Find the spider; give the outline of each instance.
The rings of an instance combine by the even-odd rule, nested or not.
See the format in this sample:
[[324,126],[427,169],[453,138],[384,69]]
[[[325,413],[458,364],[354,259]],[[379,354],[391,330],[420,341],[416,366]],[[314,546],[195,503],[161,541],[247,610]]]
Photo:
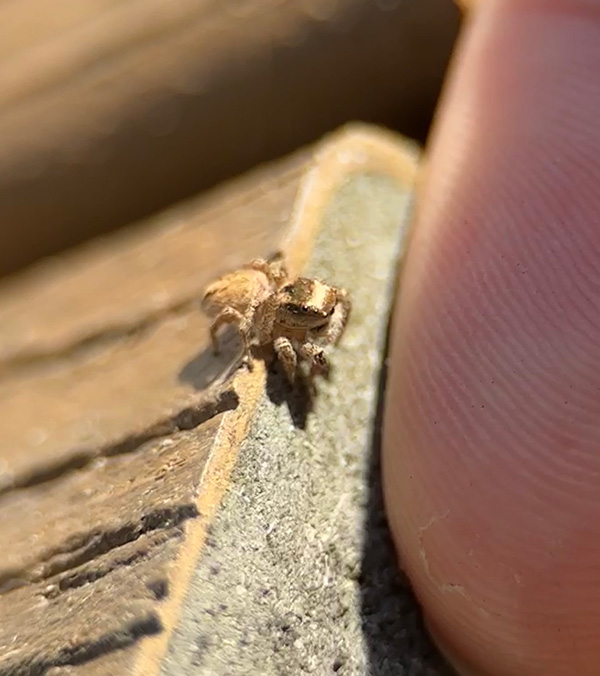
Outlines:
[[317,279],[304,277],[290,278],[282,256],[278,254],[270,260],[255,259],[233,272],[223,275],[208,286],[202,300],[202,308],[212,319],[210,333],[215,355],[219,352],[218,332],[221,325],[235,324],[242,340],[245,364],[252,369],[251,345],[254,340],[261,346],[272,344],[276,355],[282,364],[288,381],[294,384],[300,359],[309,361],[311,367],[310,376],[328,371],[329,365],[324,349],[326,345],[338,343],[347,324],[351,310],[351,303],[346,290],[325,284]]

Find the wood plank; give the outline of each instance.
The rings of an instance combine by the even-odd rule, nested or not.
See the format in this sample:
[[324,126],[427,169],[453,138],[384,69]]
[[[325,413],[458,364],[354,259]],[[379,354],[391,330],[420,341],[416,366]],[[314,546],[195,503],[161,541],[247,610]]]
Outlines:
[[[404,148],[397,143],[397,156],[387,167],[370,165],[367,161],[333,181],[328,173],[318,172],[305,204],[310,205],[310,221],[301,221],[304,228],[319,224],[310,256],[302,273],[344,286],[352,297],[353,311],[343,340],[330,354],[332,368],[329,380],[319,381],[317,396],[309,403],[300,389],[287,387],[279,369],[271,370],[239,453],[231,484],[211,525],[210,538],[196,564],[167,647],[157,666],[140,660],[137,674],[173,676],[190,673],[228,676],[337,673],[358,676],[396,676],[400,673],[418,676],[451,676],[420,626],[418,607],[398,571],[397,558],[385,523],[380,482],[379,442],[385,375],[386,332],[395,291],[398,260],[403,251],[412,214],[414,183],[398,171]],[[141,643],[158,644],[166,632]],[[335,161],[344,162],[344,152]]]
[[[7,493],[0,502],[3,523],[2,540],[9,545],[0,563],[0,589],[14,588],[23,584],[42,581],[79,567],[108,551],[135,540],[145,533],[181,525],[185,520],[197,516],[195,498],[214,438],[222,421],[222,414],[218,414],[189,432],[174,434],[158,440],[148,442],[132,452],[108,457],[82,471],[65,473],[59,484],[48,482],[31,491]],[[61,577],[54,584],[63,585]]]
[[[83,333],[96,326],[84,312],[79,319],[57,322],[54,331],[69,348],[59,355],[47,349],[44,359],[16,362],[0,381],[2,409],[8,412],[4,434],[0,435],[0,460],[7,471],[0,501],[0,542],[9,554],[0,568],[0,675],[104,673],[152,675],[160,670],[198,559],[206,547],[209,530],[230,483],[231,473],[267,383],[266,365],[257,360],[253,371],[240,370],[207,393],[205,380],[216,362],[201,353],[207,347],[206,324],[198,312],[186,308],[155,317],[148,329],[133,335],[114,335],[100,345],[73,350]],[[277,245],[286,251],[293,274],[304,270],[317,241],[324,214],[333,196],[352,175],[373,173],[412,186],[416,177],[416,153],[393,135],[357,125],[319,143],[292,189],[289,181],[282,181],[279,189],[289,197],[260,202],[265,230],[284,209],[289,221],[277,228]],[[133,285],[111,309],[111,294],[100,290],[105,322],[122,322],[122,307],[133,307],[140,291]],[[176,272],[171,297],[195,296],[197,280],[189,282],[193,260],[186,261],[189,271],[166,267]],[[98,248],[98,269],[121,248],[123,264],[129,260],[118,237]],[[62,290],[69,297],[90,291],[88,284],[60,284],[48,299],[60,306]],[[214,403],[222,393],[233,402],[218,409]],[[29,280],[22,293],[35,296],[35,281]],[[67,257],[62,275],[68,280],[71,257]],[[51,273],[39,279],[40,288],[51,280]],[[211,260],[213,273],[223,263]],[[87,275],[84,264],[74,274]],[[236,216],[243,217],[242,199]]]
[[0,23],[4,28],[0,64],[0,218],[0,276],[94,236],[142,218],[270,159],[281,157],[350,119],[374,120],[424,137],[459,25],[459,13],[451,0],[414,0],[399,2],[363,0],[201,0],[66,0],[50,11],[46,0],[0,2]]
[[[322,247],[321,230],[338,196],[353,178],[373,176],[400,186],[405,195],[409,195],[417,180],[418,171],[416,147],[395,135],[374,128],[355,125],[324,142],[317,150],[313,167],[307,173],[298,196],[286,249],[292,271],[323,274],[326,269],[328,281],[336,283],[336,263],[347,251],[354,249],[351,269],[355,272],[359,264],[356,257],[371,235],[365,228],[364,241],[346,232],[341,224],[337,233],[328,237],[338,238],[331,251]],[[252,426],[256,455],[251,471],[267,476],[270,459],[277,463],[268,453],[263,459],[262,455],[271,445],[270,429],[262,428],[255,416],[257,405],[263,406],[267,398],[282,407],[287,403],[291,417],[280,434],[292,445],[310,410],[300,391],[286,392],[284,384],[274,385],[265,368],[259,368],[247,377],[239,391],[241,402],[250,402],[245,415],[238,410],[224,414],[223,429],[226,435],[218,439],[213,450],[213,467],[217,467],[214,494],[207,490],[199,496],[201,511],[212,514],[209,522],[213,528],[223,492],[223,475],[229,476],[235,465],[235,459]],[[184,629],[194,611],[189,604],[189,596],[199,561],[213,549],[207,547],[207,522],[195,520],[189,524],[186,540],[172,578],[171,592],[162,609],[163,632],[142,642],[135,661],[135,674],[142,676],[169,676],[189,667],[190,645]],[[238,523],[222,513],[225,531],[231,528],[242,552],[252,549],[262,542],[271,527],[261,520],[262,535],[249,531],[246,541],[243,521]],[[200,642],[196,667],[211,669],[217,673],[249,673],[242,668],[249,665],[235,652],[235,663],[218,660],[204,664],[203,630],[195,632]],[[210,643],[227,642],[244,648],[244,613],[232,613],[232,623],[239,630],[231,634],[216,632]],[[273,671],[273,660],[278,660],[274,646],[272,655],[265,655],[260,664],[265,673],[287,673],[281,666]],[[297,492],[298,467],[281,494],[285,501]],[[230,589],[221,601],[207,611],[218,614],[219,603],[224,603],[223,615],[228,615]],[[378,205],[369,204],[374,195],[367,191],[362,194],[362,208],[378,210]],[[363,307],[356,309],[358,323],[367,320],[367,299],[363,298]],[[329,433],[335,436],[336,427],[349,431],[348,422],[339,416]],[[254,489],[268,500],[271,485],[258,483]],[[307,441],[305,462],[310,463],[311,442]],[[218,539],[211,539],[210,544],[218,550],[221,545]],[[245,498],[242,486],[241,501],[252,500],[252,491]],[[307,520],[295,525],[300,529],[310,527]],[[288,580],[292,585],[295,572],[287,570]],[[216,598],[207,590],[207,605]],[[354,275],[353,288],[359,285],[360,276]],[[234,591],[244,595],[242,582]],[[371,272],[371,279],[379,279],[376,270]],[[245,578],[245,570],[237,569],[241,578]],[[204,488],[209,489],[213,480],[208,479]],[[293,597],[300,605],[305,601],[300,597]],[[274,633],[267,627],[267,635]]]
[[112,455],[138,446],[148,439],[199,423],[216,407],[219,411],[220,381],[234,364],[240,350],[234,339],[217,359],[208,346],[208,321],[197,305],[204,287],[214,276],[282,246],[299,184],[310,155],[305,152],[260,170],[211,196],[157,218],[147,229],[140,225],[110,241],[97,243],[11,282],[0,301],[0,355],[4,356],[4,370],[0,365],[0,399],[4,420],[0,444],[0,493],[14,487],[34,484],[74,467],[82,467],[96,457]]
[[309,150],[301,150],[279,162],[261,167],[213,191],[181,204],[144,222],[133,225],[106,239],[97,239],[87,245],[37,266],[0,284],[0,370],[61,356],[82,346],[98,344],[129,335],[148,327],[165,315],[178,312],[198,299],[204,287],[213,276],[277,247],[289,219],[300,179],[307,167],[311,154]]
[[2,336],[4,367],[0,375],[0,400],[4,418],[0,438],[0,543],[5,554],[0,565],[0,675],[66,673],[80,663],[87,673],[111,673],[144,635],[161,629],[157,605],[169,590],[169,576],[189,519],[203,519],[197,498],[216,437],[222,432],[222,414],[240,403],[226,376],[240,348],[231,332],[219,359],[208,348],[208,324],[197,303],[204,285],[221,272],[283,245],[299,183],[312,153],[305,151],[271,166],[261,168],[221,189],[104,241],[95,242],[10,281],[1,293],[0,314],[7,329]]
[[110,573],[95,580],[90,586],[80,586],[59,597],[48,597],[49,591],[41,585],[14,590],[0,599],[0,675],[5,676],[37,676],[45,673],[52,666],[64,664],[84,664],[97,655],[130,645],[141,636],[158,632],[161,628],[155,589],[165,579],[163,567],[173,556],[171,540],[154,547],[151,555],[145,558],[141,556],[128,565],[115,567]]

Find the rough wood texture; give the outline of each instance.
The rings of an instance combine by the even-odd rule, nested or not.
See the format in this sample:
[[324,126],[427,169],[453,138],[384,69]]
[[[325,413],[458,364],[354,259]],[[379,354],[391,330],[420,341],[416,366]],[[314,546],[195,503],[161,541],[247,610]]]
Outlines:
[[[16,278],[0,290],[0,405],[3,414],[0,449],[0,668],[1,675],[68,673],[73,666],[136,643],[142,635],[161,630],[157,603],[169,593],[169,571],[189,519],[202,520],[198,489],[207,473],[207,464],[226,411],[244,410],[225,375],[236,362],[240,346],[231,335],[223,355],[217,360],[208,348],[208,323],[196,303],[206,282],[225,270],[282,246],[301,177],[311,156],[307,150],[272,166],[264,167],[209,196],[184,205],[145,224],[72,253]],[[97,673],[124,674],[115,664],[107,672],[96,666]]]
[[[344,153],[336,157],[340,164],[317,176],[305,204],[313,206],[303,227],[320,224],[304,273],[346,287],[354,305],[342,342],[331,353],[331,378],[317,383],[318,395],[311,401],[302,396],[302,387],[289,388],[278,365],[269,369],[266,385],[241,448],[230,487],[211,526],[210,539],[194,572],[159,676],[279,676],[324,675],[355,676],[450,676],[420,625],[418,609],[400,573],[384,518],[380,480],[379,441],[387,327],[395,286],[398,258],[412,213],[414,183],[410,172],[396,171],[411,154],[410,147],[395,143],[396,157],[376,169],[367,162],[344,175],[342,181],[330,180],[343,165]],[[138,675],[152,673],[145,662]],[[146,642],[159,643],[164,633]]]
[[282,156],[353,118],[385,123],[410,134],[425,134],[459,23],[459,13],[451,0],[122,0],[70,0],[49,6],[46,0],[0,2],[0,25],[4,26],[0,58],[0,275],[102,232],[132,222],[264,161]]
[[259,359],[250,373],[243,369],[228,377],[239,353],[239,343],[232,338],[221,363],[207,351],[207,324],[194,303],[207,279],[256,255],[285,249],[292,274],[304,270],[333,192],[355,173],[382,175],[411,186],[416,178],[415,155],[395,138],[371,128],[354,127],[320,143],[316,148],[257,172],[208,200],[188,205],[148,226],[111,238],[14,281],[0,296],[0,315],[21,326],[26,336],[0,334],[3,370],[0,374],[0,405],[5,415],[0,442],[0,544],[5,555],[0,563],[0,676],[69,676],[80,674],[152,676],[160,671],[199,557],[209,541],[209,533],[267,380],[266,366]]
[[97,240],[65,256],[40,263],[13,280],[6,280],[0,289],[0,370],[11,370],[30,363],[70,356],[81,349],[92,348],[141,332],[164,316],[185,310],[213,276],[273,247],[288,222],[297,187],[310,155],[309,151],[299,151],[274,165],[257,168],[250,174],[120,232],[117,236]]

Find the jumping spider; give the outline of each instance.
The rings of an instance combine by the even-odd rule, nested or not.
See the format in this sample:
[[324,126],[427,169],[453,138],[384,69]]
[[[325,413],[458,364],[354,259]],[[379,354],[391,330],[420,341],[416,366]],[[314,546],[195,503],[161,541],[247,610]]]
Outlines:
[[218,330],[224,324],[235,324],[241,338],[244,352],[244,363],[252,369],[251,344],[254,340],[260,347],[271,343],[290,383],[294,383],[300,358],[308,361],[311,367],[310,376],[328,371],[328,363],[323,346],[330,344],[336,345],[344,332],[351,309],[351,303],[346,290],[327,285],[315,279],[302,277],[291,280],[282,257],[278,255],[270,260],[256,259],[234,272],[222,276],[207,287],[202,302],[202,309],[214,319],[209,330],[215,354],[219,353]]

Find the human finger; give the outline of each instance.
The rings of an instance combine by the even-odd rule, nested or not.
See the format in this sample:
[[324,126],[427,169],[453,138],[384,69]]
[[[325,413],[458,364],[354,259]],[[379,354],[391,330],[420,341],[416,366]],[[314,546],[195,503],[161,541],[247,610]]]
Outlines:
[[597,0],[486,0],[469,15],[430,145],[415,229],[404,267],[393,328],[384,435],[384,482],[389,520],[401,559],[438,642],[464,672],[488,676],[596,676],[600,671],[600,183],[600,7]]

